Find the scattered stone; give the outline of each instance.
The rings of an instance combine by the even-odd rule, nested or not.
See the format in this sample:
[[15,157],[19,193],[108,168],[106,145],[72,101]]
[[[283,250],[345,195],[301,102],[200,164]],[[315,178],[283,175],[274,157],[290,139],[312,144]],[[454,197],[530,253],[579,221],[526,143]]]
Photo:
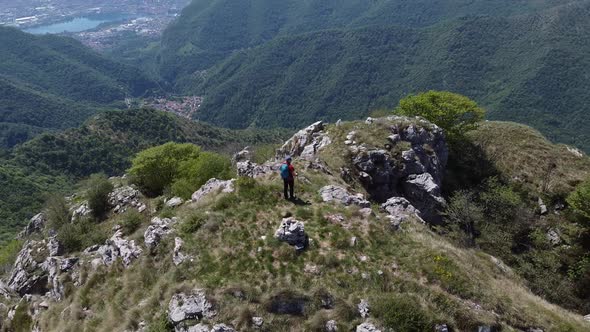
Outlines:
[[184,262],[185,260],[190,259],[190,256],[186,255],[185,254],[181,252],[184,242],[181,238],[177,237],[175,239],[175,244],[173,252],[173,263],[177,266]]
[[144,241],[147,248],[151,251],[155,249],[160,242],[163,236],[168,234],[172,232],[171,226],[177,222],[177,218],[164,218],[154,217],[151,222],[150,227],[149,225],[144,234]]
[[559,231],[556,229],[551,229],[547,232],[546,236],[547,240],[554,246],[556,246],[560,244],[561,243],[561,239]]
[[449,332],[449,328],[448,328],[447,324],[438,324],[436,325],[435,326],[435,332]]
[[326,322],[325,327],[325,331],[328,332],[336,332],[338,331],[337,322],[334,320],[330,320]]
[[136,259],[140,256],[143,251],[138,245],[136,245],[134,240],[130,240],[124,239],[122,230],[118,230],[111,238],[107,240],[105,245],[99,247],[97,251],[101,258],[104,264],[110,266],[116,259],[120,257],[124,266],[127,267]]
[[590,322],[590,314],[586,315],[585,315],[583,319],[586,321]]
[[317,265],[309,263],[306,263],[304,267],[304,272],[309,274],[316,275],[320,275],[321,273],[319,268]]
[[381,332],[381,330],[380,330],[372,324],[366,322],[361,324],[356,327],[356,332]]
[[358,241],[357,239],[358,238],[354,236],[350,238],[350,245],[351,247],[355,247],[356,246]]
[[359,214],[365,219],[368,219],[372,214],[373,216],[373,212],[371,208],[367,207],[368,208],[363,208],[359,210]]
[[205,292],[201,289],[195,289],[188,294],[184,293],[178,293],[173,296],[169,303],[168,312],[168,318],[175,326],[186,320],[199,320],[203,318],[211,318],[215,316],[217,312],[213,309],[213,305],[206,299]]
[[88,205],[88,202],[83,202],[83,203],[73,209],[72,216],[72,220],[74,220],[87,216],[92,212]]
[[364,318],[368,318],[370,309],[368,301],[365,299],[361,299],[360,303],[357,306],[358,311],[361,317]]
[[264,321],[263,317],[252,317],[252,324],[257,328],[262,328],[263,324],[264,326]]
[[179,206],[184,202],[182,198],[178,197],[174,197],[166,201],[166,203],[165,203],[167,207],[174,208]]
[[[189,327],[186,331],[187,332],[210,332],[210,328],[208,325],[201,323],[197,324],[197,325]],[[180,329],[177,327],[175,330],[178,332]]]
[[200,189],[193,193],[191,198],[193,202],[197,202],[201,200],[205,196],[212,192],[217,192],[219,191],[223,193],[229,193],[234,192],[234,185],[235,179],[229,180],[220,180],[213,178],[205,183]]
[[368,117],[365,121],[365,123],[369,125],[374,123],[375,121],[375,119],[371,117]]
[[370,202],[366,200],[362,194],[353,195],[349,193],[346,189],[338,186],[329,185],[321,188],[319,192],[324,202],[339,202],[347,206],[352,205],[357,205],[363,208],[370,208]]
[[227,325],[223,324],[218,324],[214,325],[210,332],[235,332],[237,331],[233,328]]
[[542,215],[546,215],[548,213],[548,209],[547,207],[544,203],[541,197],[538,198],[538,203],[541,216]]
[[309,243],[309,239],[304,229],[304,225],[302,222],[298,221],[291,217],[283,219],[280,226],[276,231],[274,236],[280,241],[286,242],[290,245],[295,246],[296,251],[301,251],[307,248]]
[[544,330],[540,328],[536,328],[533,327],[529,328],[528,327],[527,332],[544,332]]
[[579,158],[583,158],[584,157],[584,153],[579,150],[579,149],[571,147],[568,146],[567,149],[570,153],[574,154],[575,156]]
[[139,191],[130,186],[123,186],[115,189],[110,193],[108,201],[110,206],[114,207],[113,212],[116,213],[122,213],[126,211],[128,206],[136,207],[139,211],[142,206],[144,207],[141,212],[146,208],[145,204],[141,203],[139,199],[141,195]]

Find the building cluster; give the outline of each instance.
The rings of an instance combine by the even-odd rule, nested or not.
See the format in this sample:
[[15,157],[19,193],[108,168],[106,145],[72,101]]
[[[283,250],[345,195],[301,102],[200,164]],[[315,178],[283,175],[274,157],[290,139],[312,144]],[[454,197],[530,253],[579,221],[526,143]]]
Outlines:
[[192,119],[193,117],[200,108],[203,102],[203,97],[199,96],[185,96],[187,97],[173,98],[175,99],[160,98],[156,98],[149,100],[145,100],[143,106],[148,107],[154,108],[163,111],[173,113],[180,116],[187,118]]

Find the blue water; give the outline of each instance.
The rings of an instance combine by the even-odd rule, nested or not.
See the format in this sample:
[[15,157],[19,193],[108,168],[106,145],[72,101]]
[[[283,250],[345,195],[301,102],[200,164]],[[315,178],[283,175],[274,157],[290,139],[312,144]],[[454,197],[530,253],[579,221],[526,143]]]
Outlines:
[[93,29],[104,23],[118,21],[126,17],[122,15],[120,16],[116,16],[100,18],[81,17],[72,19],[68,21],[52,24],[39,26],[23,30],[26,32],[34,34],[54,34],[68,32],[79,32],[88,30]]

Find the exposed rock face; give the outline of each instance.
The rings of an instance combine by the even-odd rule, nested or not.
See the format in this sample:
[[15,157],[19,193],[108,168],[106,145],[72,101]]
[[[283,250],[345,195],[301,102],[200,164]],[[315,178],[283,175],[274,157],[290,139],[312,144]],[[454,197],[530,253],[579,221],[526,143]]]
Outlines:
[[193,193],[191,198],[193,202],[197,202],[201,200],[205,196],[212,192],[220,191],[224,193],[230,193],[234,191],[234,185],[235,179],[229,180],[219,180],[214,178],[207,181],[200,189]]
[[346,189],[341,187],[330,185],[331,186],[326,186],[320,189],[319,193],[321,196],[324,202],[339,202],[345,205],[357,205],[361,207],[366,208],[370,207],[370,202],[366,200],[362,194],[353,195],[349,193]]
[[232,164],[234,165],[240,162],[251,160],[251,156],[250,147],[247,146],[242,150],[233,155],[232,160]]
[[427,173],[416,175],[414,174],[407,177],[403,184],[405,197],[415,205],[420,212],[420,217],[432,223],[438,223],[442,222],[439,212],[443,209],[446,203],[441,194],[441,189],[435,182],[431,174]]
[[381,330],[380,330],[372,324],[366,322],[361,324],[356,327],[356,332],[381,332]]
[[123,233],[121,230],[117,230],[111,238],[107,240],[105,245],[100,246],[97,250],[97,252],[105,265],[111,265],[116,259],[120,257],[124,266],[127,267],[136,259],[140,256],[143,251],[138,245],[136,245],[134,240],[130,240],[123,238]]
[[260,165],[248,160],[249,161],[238,162],[236,166],[237,170],[237,175],[240,176],[255,178],[258,178],[274,172],[278,172],[280,165],[279,163],[267,163]]
[[223,324],[218,324],[214,325],[210,332],[235,332],[237,331],[233,328],[227,325]]
[[146,208],[145,204],[141,203],[140,199],[141,195],[139,191],[129,186],[123,186],[115,189],[109,195],[109,202],[110,206],[114,207],[113,210],[114,213],[123,213],[130,207],[136,208],[139,212],[143,212]]
[[7,288],[17,293],[21,296],[28,294],[37,294],[42,295],[47,292],[47,284],[48,278],[47,273],[39,269],[41,261],[40,263],[33,257],[33,253],[38,254],[40,249],[46,250],[42,243],[34,241],[28,241],[19,253],[17,257],[10,277],[8,281]]
[[30,221],[21,235],[21,237],[24,236],[28,236],[34,233],[37,233],[42,231],[45,226],[46,222],[46,218],[43,213],[39,213],[30,219]]
[[390,223],[390,226],[395,230],[399,229],[401,224],[410,218],[416,218],[420,222],[424,223],[424,220],[420,216],[420,211],[413,206],[408,200],[402,197],[392,197],[385,202],[381,205],[381,209],[385,211],[390,215],[386,216]]
[[384,119],[372,119],[372,123],[378,122],[388,125],[391,132],[389,136],[383,139],[389,141],[389,147],[393,150],[403,142],[411,147],[407,150],[403,150],[400,156],[386,149],[375,149],[371,150],[361,142],[356,141],[356,132],[349,133],[344,143],[349,146],[349,150],[352,154],[352,161],[359,179],[373,200],[383,203],[392,197],[402,196],[408,199],[421,213],[421,217],[432,223],[439,223],[438,211],[443,207],[445,202],[440,195],[440,187],[448,157],[448,153],[442,129],[424,120],[401,117],[391,117]]
[[192,326],[187,329],[179,328],[180,327],[175,328],[175,331],[180,332],[180,331],[193,332],[210,332],[210,328],[208,325],[201,323],[198,324],[194,326]]
[[59,256],[61,253],[62,249],[60,244],[56,236],[52,236],[48,238],[47,248],[48,250],[49,256]]
[[196,289],[187,294],[185,293],[181,293],[175,294],[169,302],[168,313],[168,318],[175,326],[186,320],[193,319],[211,318],[216,315],[216,311],[213,309],[213,305],[207,300],[205,293],[202,289]]
[[182,198],[178,197],[174,197],[166,201],[166,203],[165,203],[167,207],[171,207],[172,208],[180,206],[184,202]]
[[276,156],[278,160],[282,160],[286,156],[296,157],[301,156],[302,159],[310,160],[314,158],[316,153],[331,142],[328,136],[322,133],[324,126],[323,121],[318,121],[294,134],[277,152]]
[[172,232],[171,226],[177,222],[176,218],[168,219],[170,218],[163,218],[155,217],[151,220],[151,224],[148,227],[144,233],[144,241],[147,248],[151,251],[155,249],[160,242],[163,236]]
[[294,246],[297,251],[301,251],[307,248],[309,242],[309,238],[305,232],[303,223],[292,218],[284,218],[281,223],[280,227],[275,231],[275,237],[280,241],[286,242],[290,245]]

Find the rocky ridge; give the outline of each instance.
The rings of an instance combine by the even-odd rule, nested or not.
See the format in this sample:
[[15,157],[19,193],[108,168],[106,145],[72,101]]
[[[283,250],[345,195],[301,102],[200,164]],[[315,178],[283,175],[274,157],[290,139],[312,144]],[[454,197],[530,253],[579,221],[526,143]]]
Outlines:
[[[361,215],[363,219],[387,223],[392,230],[399,231],[404,223],[429,224],[440,223],[439,211],[446,203],[441,194],[442,179],[448,155],[443,133],[440,128],[421,119],[391,117],[379,119],[368,119],[365,125],[386,128],[386,135],[378,139],[388,143],[378,147],[364,141],[358,130],[352,130],[346,133],[344,142],[337,141],[324,123],[318,122],[298,132],[277,151],[276,159],[260,165],[250,162],[247,151],[242,151],[234,158],[239,176],[246,176],[263,180],[277,176],[278,166],[285,155],[293,156],[297,163],[321,174],[340,174],[340,177],[331,175],[331,184],[323,186],[314,193],[320,202]],[[29,303],[29,311],[35,323],[48,308],[61,302],[66,297],[64,280],[71,280],[74,287],[82,287],[84,281],[82,275],[88,266],[93,270],[108,269],[119,264],[125,269],[130,269],[143,257],[157,255],[156,250],[166,238],[174,241],[174,249],[166,255],[174,266],[194,265],[193,254],[186,251],[186,246],[176,227],[183,221],[176,217],[168,218],[153,216],[143,232],[143,241],[125,234],[119,225],[114,227],[106,243],[93,245],[80,252],[64,256],[57,238],[47,228],[43,212],[32,218],[22,235],[26,241],[5,284],[0,283],[0,295],[8,299],[21,299],[10,310],[15,311],[23,300]],[[216,320],[224,309],[203,287],[174,293],[167,300],[166,318],[175,331],[239,331],[233,321],[220,322]],[[300,254],[307,250],[317,250],[321,244],[310,244],[310,235],[306,230],[306,221],[293,216],[276,221],[277,228],[272,230],[275,239],[291,246]],[[140,213],[151,214],[147,202],[140,192],[130,186],[120,186],[109,195],[112,215],[123,213],[133,207]],[[191,202],[168,205],[177,208],[190,208],[190,204],[203,202],[203,197],[236,193],[236,179],[227,181],[212,179],[193,193]],[[311,302],[304,296],[290,296],[276,297],[270,303],[278,306],[278,314],[304,315]],[[381,331],[378,321],[374,321],[371,300],[361,299],[356,304],[357,314],[355,331]],[[346,148],[345,167],[339,172],[328,167],[323,152],[338,148]],[[89,215],[88,205],[84,202],[72,207],[74,219]],[[257,329],[270,325],[260,316],[248,317],[248,326]],[[372,278],[371,273],[354,267],[346,273],[366,281]],[[305,274],[317,277],[323,274],[319,266],[312,264],[305,264]],[[329,295],[320,297],[323,310],[331,310],[334,306],[334,299]],[[338,331],[339,321],[325,320],[324,331]],[[331,215],[338,221],[333,224],[345,225],[346,213]],[[361,265],[371,261],[371,257],[361,253],[358,259]],[[349,247],[357,247],[357,236],[345,241]],[[145,331],[146,322],[142,322],[135,331]],[[374,272],[379,277],[386,273],[380,269]],[[370,207],[377,203],[381,208],[374,210]],[[346,226],[352,230],[358,224]],[[492,325],[480,325],[484,330]],[[258,246],[257,252],[265,250]],[[394,276],[397,268],[392,266]]]

